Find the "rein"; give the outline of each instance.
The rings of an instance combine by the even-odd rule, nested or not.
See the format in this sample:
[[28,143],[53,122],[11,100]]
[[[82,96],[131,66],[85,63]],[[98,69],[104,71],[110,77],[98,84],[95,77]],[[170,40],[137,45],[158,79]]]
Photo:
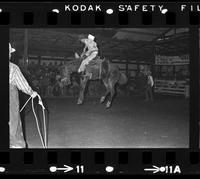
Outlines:
[[99,75],[99,79],[101,79],[102,69],[102,61],[100,64]]

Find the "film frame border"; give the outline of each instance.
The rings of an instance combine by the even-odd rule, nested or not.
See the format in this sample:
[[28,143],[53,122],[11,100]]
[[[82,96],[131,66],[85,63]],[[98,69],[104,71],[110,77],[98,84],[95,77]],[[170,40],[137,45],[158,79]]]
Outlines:
[[[0,165],[8,166],[8,174],[10,169],[10,171],[16,173],[24,172],[31,173],[46,173],[49,165],[56,164],[64,164],[67,160],[69,165],[74,165],[86,163],[90,160],[87,166],[93,174],[106,174],[104,165],[111,165],[123,168],[123,171],[115,172],[118,174],[147,174],[141,169],[145,166],[150,166],[151,164],[170,165],[174,165],[179,162],[184,165],[184,171],[188,174],[199,174],[198,166],[199,162],[199,136],[195,135],[200,131],[196,124],[198,123],[198,110],[199,104],[196,96],[199,96],[199,87],[195,82],[198,78],[199,71],[198,60],[191,60],[190,69],[194,71],[189,78],[193,80],[189,83],[195,88],[192,88],[190,106],[190,141],[189,148],[185,149],[161,149],[163,148],[157,149],[152,148],[148,149],[64,149],[45,149],[45,151],[37,149],[13,150],[6,150],[6,148],[0,151]],[[199,59],[199,45],[197,36],[199,36],[199,13],[193,12],[184,13],[184,15],[176,12],[176,6],[171,7],[172,3],[165,3],[168,8],[169,5],[172,11],[165,15],[161,15],[160,13],[141,13],[141,12],[133,14],[129,13],[115,13],[111,15],[107,15],[105,12],[101,13],[71,13],[67,14],[62,12],[61,15],[51,11],[54,6],[54,10],[57,3],[49,4],[43,10],[37,7],[38,3],[33,3],[30,9],[26,7],[27,3],[22,3],[17,9],[13,8],[13,4],[4,3],[2,8],[7,10],[0,13],[0,29],[4,37],[0,43],[1,48],[3,52],[0,52],[3,58],[8,58],[8,50],[6,45],[9,40],[9,28],[19,27],[24,28],[34,28],[38,27],[42,28],[65,27],[73,28],[96,27],[142,27],[146,28],[151,27],[188,27],[190,30],[190,52],[192,59]],[[4,115],[8,117],[6,113],[8,110],[3,102],[1,104],[3,106]],[[5,100],[1,100],[6,101],[8,93],[3,90]],[[7,84],[8,77],[3,79],[3,84]],[[113,3],[106,3],[106,9]],[[5,70],[5,66],[3,65],[1,70],[7,73]],[[7,127],[3,136],[7,135],[8,127]],[[58,8],[64,4],[62,3],[58,3]],[[78,22],[72,20],[78,17]],[[37,160],[40,160],[39,167],[38,166]],[[66,160],[63,159],[63,154],[66,158]],[[98,165],[99,169],[94,168]],[[129,18],[124,21],[123,18]],[[19,163],[20,161],[20,166],[16,167]],[[140,4],[148,4],[143,2]],[[135,170],[133,171],[132,164]],[[45,161],[46,158],[49,162]],[[13,169],[13,163],[15,166]],[[5,125],[7,121],[3,124]]]

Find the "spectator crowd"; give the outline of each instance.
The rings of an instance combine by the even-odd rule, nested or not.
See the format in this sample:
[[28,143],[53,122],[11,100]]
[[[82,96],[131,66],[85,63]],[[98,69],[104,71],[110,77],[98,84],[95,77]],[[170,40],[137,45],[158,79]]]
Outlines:
[[76,78],[72,78],[72,85],[68,86],[63,86],[61,82],[60,76],[60,72],[59,68],[60,68],[62,64],[54,64],[50,63],[47,65],[46,63],[38,64],[33,63],[29,63],[26,69],[24,65],[20,65],[20,67],[23,73],[26,77],[29,83],[31,84],[32,88],[44,97],[60,96],[67,95],[77,95],[78,90],[79,86],[78,82]]

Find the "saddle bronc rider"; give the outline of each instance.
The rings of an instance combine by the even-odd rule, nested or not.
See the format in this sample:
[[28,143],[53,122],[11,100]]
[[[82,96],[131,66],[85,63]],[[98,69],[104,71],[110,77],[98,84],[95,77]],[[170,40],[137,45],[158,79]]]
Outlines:
[[[93,40],[96,38],[92,35],[90,34],[89,33],[88,38],[83,38],[82,37],[81,42],[85,44],[84,50],[83,51],[81,55],[82,58],[85,54],[86,57],[82,62],[78,70],[79,74],[80,72],[84,72],[85,70],[85,66],[89,64],[89,62],[95,58],[98,54],[98,50],[97,43]],[[91,76],[90,77],[91,79]]]

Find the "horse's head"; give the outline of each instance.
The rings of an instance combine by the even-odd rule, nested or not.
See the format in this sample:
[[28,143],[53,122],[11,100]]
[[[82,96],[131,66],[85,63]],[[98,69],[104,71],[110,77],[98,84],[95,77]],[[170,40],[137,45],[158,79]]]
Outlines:
[[85,56],[84,55],[84,54],[79,55],[77,52],[74,54],[75,59],[78,60],[83,60]]
[[77,53],[75,53],[74,58],[72,61],[69,61],[64,64],[64,65],[60,67],[60,71],[61,81],[64,85],[70,85],[71,83],[70,77],[73,72],[77,72],[80,65],[83,59],[84,58]]
[[74,57],[75,55],[75,59],[80,59],[80,55],[77,53],[75,53]]

